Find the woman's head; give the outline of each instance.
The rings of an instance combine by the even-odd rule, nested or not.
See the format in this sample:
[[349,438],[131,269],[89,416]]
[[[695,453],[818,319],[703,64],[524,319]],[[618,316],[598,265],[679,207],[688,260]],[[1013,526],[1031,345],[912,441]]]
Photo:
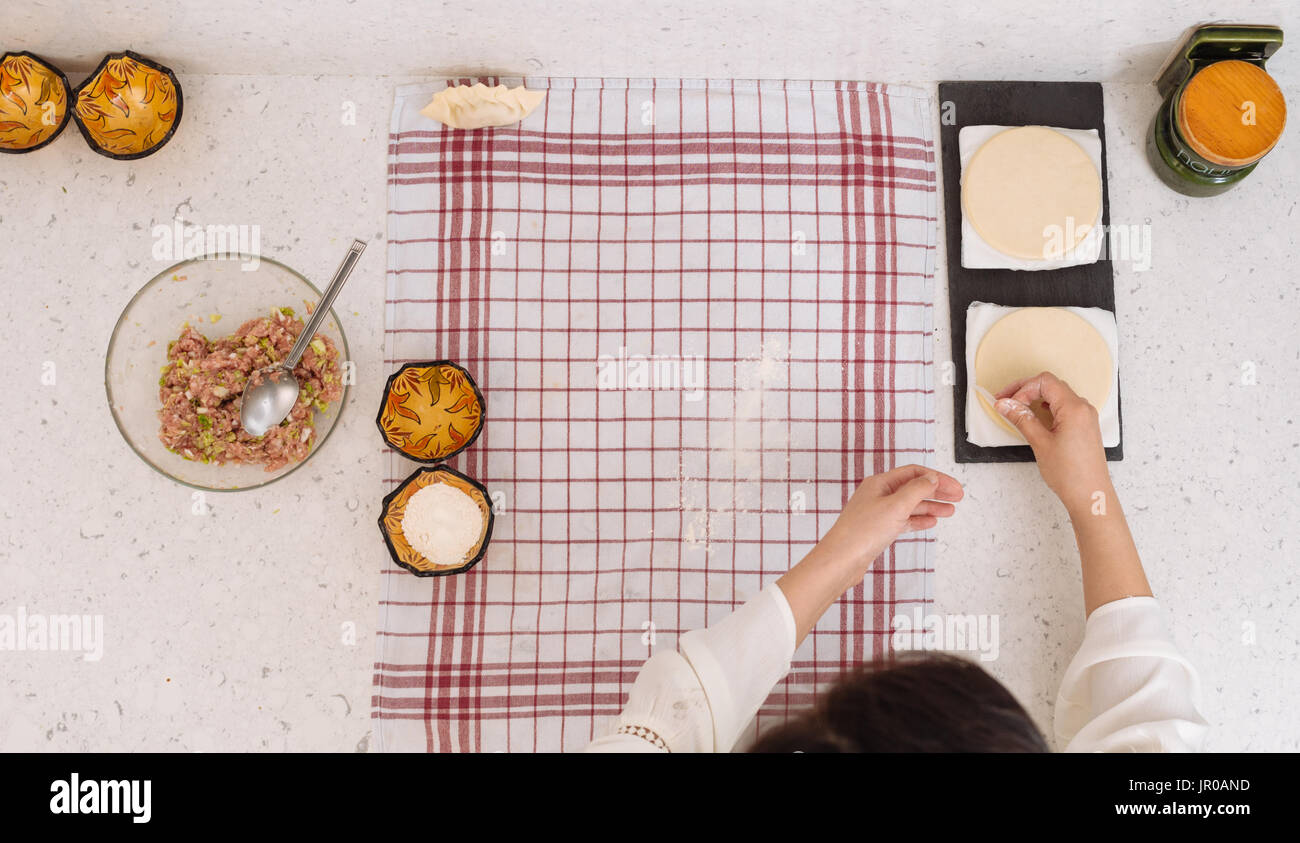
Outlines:
[[821,694],[814,709],[759,737],[751,752],[1047,752],[1049,747],[1023,708],[999,682],[972,661],[944,654],[905,653],[890,662],[864,666],[847,674]]

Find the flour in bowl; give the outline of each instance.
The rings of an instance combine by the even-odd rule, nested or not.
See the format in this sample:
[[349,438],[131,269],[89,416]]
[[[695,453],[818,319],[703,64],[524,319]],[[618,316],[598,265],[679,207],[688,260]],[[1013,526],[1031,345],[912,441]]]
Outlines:
[[476,548],[483,529],[483,513],[474,498],[457,488],[446,483],[436,482],[417,490],[408,501],[402,519],[402,532],[409,546],[435,566],[450,566],[462,564]]

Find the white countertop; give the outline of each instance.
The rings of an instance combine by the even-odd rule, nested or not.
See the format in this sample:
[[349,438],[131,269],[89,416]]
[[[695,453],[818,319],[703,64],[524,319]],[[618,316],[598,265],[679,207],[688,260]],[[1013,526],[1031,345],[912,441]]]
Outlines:
[[[5,49],[30,50],[60,64],[68,73],[91,71],[106,52],[128,47],[186,73],[278,75],[282,74],[572,76],[840,79],[892,82],[950,79],[1076,80],[1143,83],[1151,80],[1181,29],[1200,22],[1223,21],[1277,25],[1289,31],[1298,11],[1292,0],[1165,0],[1158,4],[1118,0],[987,0],[981,3],[941,0],[573,0],[553,6],[530,0],[498,0],[491,5],[399,0],[77,0],[78,17],[95,25],[77,27],[59,7],[61,0],[29,0],[6,10]],[[1285,77],[1296,62],[1283,60],[1274,71]]]
[[[103,614],[106,647],[98,663],[67,652],[0,652],[0,748],[7,750],[367,750],[379,572],[388,563],[375,523],[384,489],[373,417],[387,369],[382,365],[386,131],[395,78],[184,75],[185,113],[177,139],[153,158],[121,163],[91,153],[74,128],[38,154],[0,157],[0,226],[8,244],[1,344],[7,389],[0,457],[8,468],[0,495],[0,612]],[[1110,84],[1106,88],[1111,221],[1152,225],[1155,265],[1146,273],[1115,267],[1123,374],[1126,459],[1112,468],[1156,594],[1168,609],[1179,642],[1203,673],[1213,749],[1300,750],[1300,730],[1290,704],[1300,693],[1299,648],[1293,620],[1300,589],[1294,564],[1300,541],[1300,428],[1295,419],[1300,383],[1296,237],[1300,147],[1288,137],[1244,185],[1214,200],[1187,199],[1164,189],[1144,161],[1142,138],[1158,101],[1150,84]],[[262,251],[317,279],[328,275],[354,234],[374,244],[337,302],[360,377],[337,432],[306,468],[264,490],[208,496],[209,514],[193,515],[191,491],[158,475],[131,452],[112,423],[102,389],[103,356],[114,321],[135,290],[168,264],[151,259],[151,227],[179,215],[196,224],[260,224]],[[967,500],[938,536],[938,611],[1000,615],[1002,657],[990,665],[1050,733],[1051,702],[1083,628],[1077,560],[1068,521],[1029,465],[952,465],[952,394],[939,388],[936,465],[966,482]],[[935,360],[950,359],[942,242],[940,236]],[[1245,361],[1256,366],[1258,386],[1240,383]],[[355,126],[339,119],[349,102],[356,105]],[[55,384],[41,383],[48,361],[55,365]]]

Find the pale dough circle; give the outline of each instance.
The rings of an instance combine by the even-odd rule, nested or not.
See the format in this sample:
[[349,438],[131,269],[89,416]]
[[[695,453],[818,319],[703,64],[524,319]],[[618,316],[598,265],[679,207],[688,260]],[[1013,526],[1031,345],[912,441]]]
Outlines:
[[977,150],[966,167],[962,182],[963,213],[982,238],[993,248],[1008,255],[1028,260],[1058,259],[1081,243],[1097,221],[1101,203],[1101,183],[1097,168],[1082,147],[1072,139],[1046,126],[1025,126],[1005,130],[993,136]]
[[[1086,319],[1066,309],[1054,307],[1028,307],[1008,313],[992,325],[984,335],[976,351],[974,365],[975,382],[993,395],[1016,381],[1047,371],[1068,383],[1073,390],[1100,411],[1108,400],[1114,375],[1114,365],[1107,341]],[[986,413],[1006,429],[1016,431],[981,394],[980,403]],[[1051,424],[1050,414],[1036,402],[1035,411],[1047,426]]]

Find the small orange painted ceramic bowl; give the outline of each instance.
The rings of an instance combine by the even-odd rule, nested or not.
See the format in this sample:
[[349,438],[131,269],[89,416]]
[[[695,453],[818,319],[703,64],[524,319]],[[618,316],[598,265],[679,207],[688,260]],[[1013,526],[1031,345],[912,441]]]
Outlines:
[[428,464],[435,464],[451,458],[471,445],[481,433],[485,418],[484,400],[474,380],[464,368],[449,360],[405,364],[388,379],[376,423],[385,442],[414,460]]
[[66,127],[71,114],[72,89],[65,74],[56,67],[38,56],[26,51],[4,54],[0,59],[0,153],[20,154],[34,151],[51,143]]
[[131,51],[106,55],[96,70],[75,90],[73,116],[85,140],[99,154],[119,160],[138,159],[154,153],[172,138],[181,120],[183,105],[181,88],[173,72],[168,68]]
[[[481,483],[445,466],[419,468],[383,500],[379,526],[393,561],[419,577],[445,576],[470,570],[485,556],[491,537],[494,519],[489,492]],[[445,483],[469,495],[477,504],[483,517],[482,526],[478,542],[467,554],[463,561],[453,565],[438,566],[413,549],[402,532],[402,523],[408,501],[419,490],[436,483]]]

